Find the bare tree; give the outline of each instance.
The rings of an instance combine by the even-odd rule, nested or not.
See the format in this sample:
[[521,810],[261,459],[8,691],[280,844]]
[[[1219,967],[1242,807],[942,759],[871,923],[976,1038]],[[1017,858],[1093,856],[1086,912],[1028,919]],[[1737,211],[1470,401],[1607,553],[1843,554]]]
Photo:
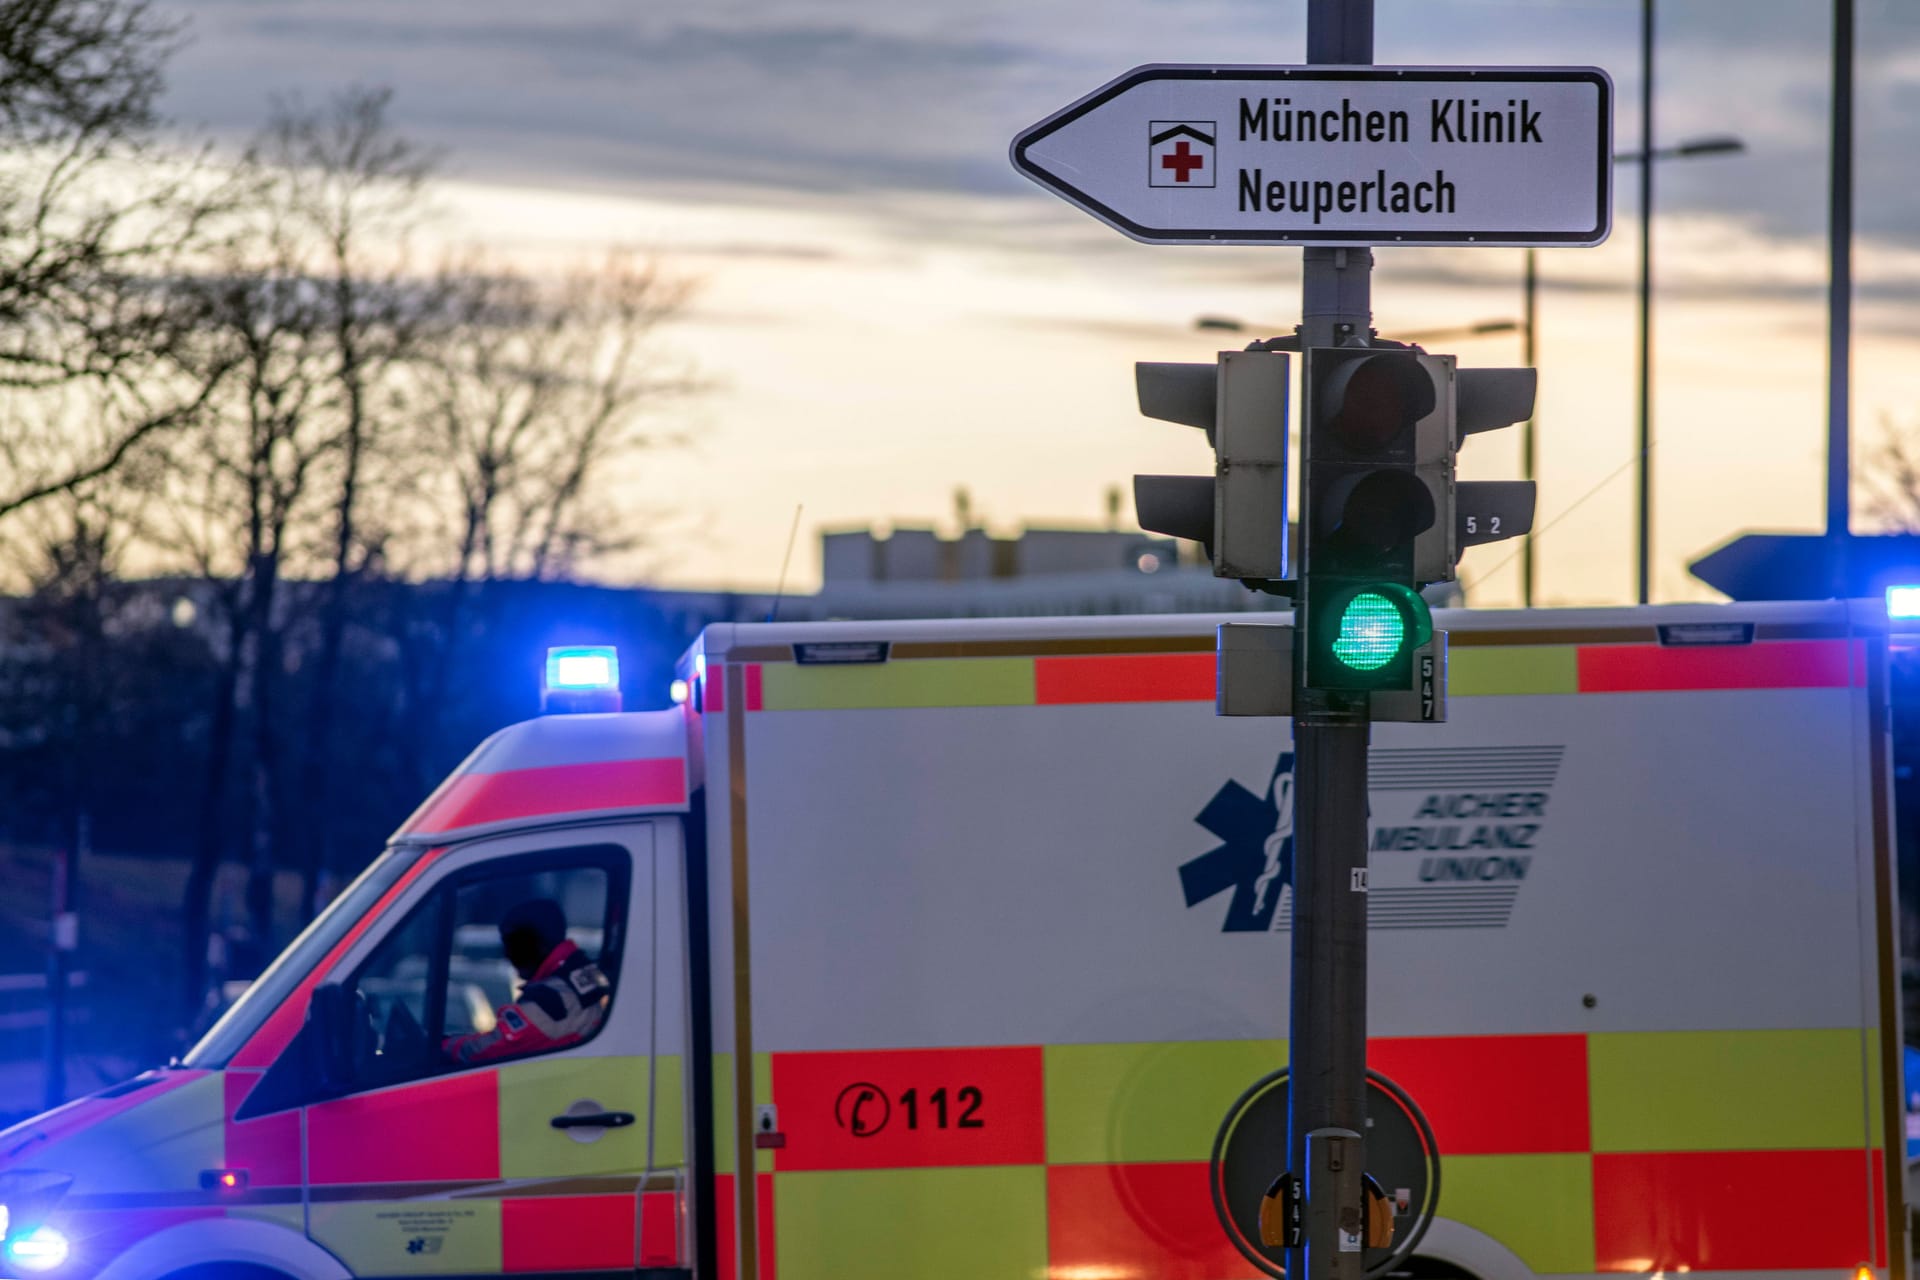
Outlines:
[[[139,544],[150,503],[148,476],[125,470],[100,483],[51,497],[22,512],[4,529],[5,554],[25,583],[4,612],[8,658],[0,677],[0,745],[4,746],[5,807],[11,832],[68,849],[70,885],[79,910],[87,911],[88,888],[113,892],[86,872],[83,855],[98,831],[108,847],[179,848],[178,836],[191,831],[191,809],[178,790],[204,703],[207,651],[197,632],[178,624],[165,592],[123,580],[123,557]],[[120,1050],[163,1053],[164,1029],[173,1026],[173,972],[166,967],[132,971],[115,966],[95,994],[120,1005],[112,1035]],[[150,948],[171,935],[173,920],[149,922]],[[92,949],[101,931],[91,926],[82,932],[81,947]]]
[[652,341],[655,330],[683,308],[689,286],[618,253],[596,267],[576,270],[551,287],[509,270],[475,271],[454,295],[454,311],[437,360],[426,374],[426,447],[445,462],[437,508],[447,513],[451,556],[440,572],[454,581],[567,577],[587,558],[633,544],[632,521],[598,504],[595,486],[621,460],[663,441],[658,430],[647,431],[646,414],[699,385],[687,372],[664,362]]
[[205,153],[187,156],[163,146],[154,133],[154,100],[176,32],[141,0],[14,0],[0,4],[0,242],[0,387],[13,401],[83,391],[90,401],[84,417],[19,411],[0,451],[0,515],[96,481],[124,463],[145,443],[182,426],[211,394],[192,299],[169,287],[217,238],[232,197]]
[[0,123],[13,138],[32,143],[63,136],[78,128],[130,133],[152,126],[154,101],[161,87],[160,64],[177,34],[175,27],[156,17],[145,0],[10,0],[0,7]]
[[338,445],[329,404],[334,393],[331,329],[325,297],[306,277],[269,208],[252,238],[237,244],[226,270],[195,283],[209,319],[209,339],[234,371],[195,421],[189,449],[179,451],[172,477],[175,545],[184,548],[211,590],[224,634],[204,775],[199,840],[184,892],[186,991],[195,1000],[201,987],[210,891],[225,849],[230,772],[244,700],[248,733],[247,770],[240,803],[249,856],[247,907],[252,937],[264,947],[273,937],[273,884],[285,778],[277,709],[285,623],[282,588],[290,567],[303,567],[301,537],[323,511],[316,480]]
[[[244,216],[218,271],[181,287],[199,301],[216,357],[232,364],[227,383],[199,413],[181,509],[200,514],[193,560],[211,582],[225,632],[223,669],[214,696],[198,845],[186,888],[188,989],[199,990],[212,886],[230,837],[229,809],[241,815],[249,867],[247,909],[253,938],[262,945],[273,937],[273,878],[292,850],[304,875],[303,916],[317,908],[319,876],[328,859],[337,685],[352,586],[369,559],[358,526],[379,461],[394,457],[393,372],[437,314],[434,287],[407,273],[404,244],[421,211],[431,156],[393,131],[386,90],[350,89],[313,108],[297,100],[280,101],[240,168]],[[308,670],[298,733],[287,733],[285,655],[293,629]],[[235,762],[243,767],[239,795],[233,786]]]
[[433,154],[399,133],[390,120],[391,90],[355,87],[314,108],[295,100],[280,102],[252,156],[268,180],[288,249],[297,252],[323,301],[332,362],[334,455],[329,469],[328,570],[320,601],[318,635],[305,729],[300,791],[311,812],[301,826],[302,914],[315,912],[321,873],[331,860],[333,765],[337,688],[353,588],[371,555],[362,537],[361,514],[369,495],[369,469],[392,459],[398,418],[390,375],[440,323],[438,290],[408,271],[406,249],[410,233],[425,213],[424,189],[437,161]]
[[503,267],[463,263],[447,269],[441,288],[450,312],[429,357],[416,363],[420,412],[416,456],[435,462],[412,471],[417,486],[405,506],[415,523],[390,530],[387,540],[404,570],[437,583],[434,615],[425,625],[400,628],[414,682],[410,758],[420,786],[429,784],[436,764],[431,751],[446,713],[450,682],[477,597],[494,581],[568,578],[594,556],[631,547],[640,536],[629,510],[610,501],[609,484],[624,461],[673,439],[651,415],[701,385],[687,370],[662,355],[655,331],[682,310],[691,287],[652,265],[618,253],[549,283]]
[[1859,485],[1863,488],[1868,512],[1892,530],[1920,533],[1920,421],[1903,425],[1890,416],[1882,416],[1880,443],[1868,455]]

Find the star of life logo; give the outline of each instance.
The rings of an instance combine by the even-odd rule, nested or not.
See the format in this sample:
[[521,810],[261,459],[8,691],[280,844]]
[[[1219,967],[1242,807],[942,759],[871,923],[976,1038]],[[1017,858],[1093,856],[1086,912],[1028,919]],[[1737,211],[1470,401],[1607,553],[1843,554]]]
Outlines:
[[1218,125],[1213,121],[1150,121],[1149,126],[1149,165],[1148,186],[1159,188],[1212,188],[1216,187],[1215,146]]
[[[1375,749],[1370,755],[1368,906],[1370,928],[1497,928],[1506,926],[1535,860],[1564,746]],[[1233,779],[1222,785],[1194,820],[1220,843],[1179,866],[1183,896],[1189,910],[1228,893],[1223,932],[1290,931],[1295,848],[1295,753],[1280,753],[1262,795]]]
[[1271,930],[1284,892],[1292,883],[1294,845],[1293,822],[1293,752],[1281,753],[1262,797],[1234,780],[1224,784],[1195,820],[1222,843],[1180,866],[1180,877],[1187,906],[1191,908],[1231,890],[1224,927],[1225,932],[1262,932]]

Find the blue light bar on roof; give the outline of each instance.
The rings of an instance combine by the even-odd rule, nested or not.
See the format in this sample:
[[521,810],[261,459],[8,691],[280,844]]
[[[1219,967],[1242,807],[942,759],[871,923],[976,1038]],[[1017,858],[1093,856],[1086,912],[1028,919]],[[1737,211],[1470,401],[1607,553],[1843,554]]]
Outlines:
[[546,688],[550,691],[613,691],[619,688],[618,654],[614,646],[575,646],[550,648],[547,655]]
[[1888,587],[1886,591],[1887,616],[1891,619],[1920,619],[1920,585],[1898,585]]

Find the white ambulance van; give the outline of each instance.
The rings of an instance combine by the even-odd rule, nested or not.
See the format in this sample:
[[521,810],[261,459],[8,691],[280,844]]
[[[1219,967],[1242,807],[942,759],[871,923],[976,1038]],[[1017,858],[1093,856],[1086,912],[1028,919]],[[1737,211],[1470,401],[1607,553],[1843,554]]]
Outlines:
[[[685,704],[671,711],[547,716],[495,734],[419,807],[384,852],[183,1060],[0,1133],[0,1273],[23,1280],[275,1280],[672,1274],[729,1280],[1216,1280],[1278,1274],[1244,1230],[1236,1178],[1281,1172],[1260,1146],[1235,1145],[1287,1061],[1292,759],[1288,721],[1215,717],[1214,618],[1163,618],[714,626],[684,660]],[[1611,1273],[1904,1278],[1908,1274],[1883,610],[1836,604],[1452,614],[1448,723],[1376,725],[1371,744],[1370,1053],[1382,1115],[1417,1137],[1411,1171],[1376,1169],[1395,1201],[1401,1274],[1498,1280]],[[500,1031],[518,981],[493,932],[509,910],[547,900],[611,986],[591,1032],[559,1047],[463,1062],[448,1042]]]

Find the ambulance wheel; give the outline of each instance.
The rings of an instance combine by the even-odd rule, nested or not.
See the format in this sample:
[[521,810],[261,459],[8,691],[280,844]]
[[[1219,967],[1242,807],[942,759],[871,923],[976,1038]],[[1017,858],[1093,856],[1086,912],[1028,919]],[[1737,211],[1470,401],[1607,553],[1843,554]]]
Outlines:
[[268,1267],[249,1263],[205,1263],[182,1269],[165,1275],[161,1280],[291,1280],[286,1274]]
[[1451,1263],[1436,1259],[1415,1255],[1386,1274],[1383,1280],[1480,1280],[1475,1274]]

